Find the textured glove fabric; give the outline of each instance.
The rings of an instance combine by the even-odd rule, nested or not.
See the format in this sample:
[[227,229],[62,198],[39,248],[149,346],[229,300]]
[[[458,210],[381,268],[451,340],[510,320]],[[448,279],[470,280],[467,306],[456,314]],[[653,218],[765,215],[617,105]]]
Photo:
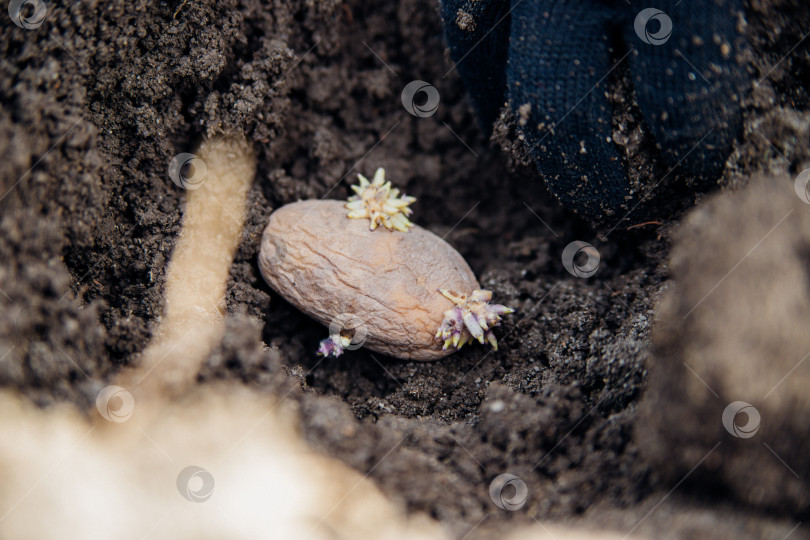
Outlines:
[[510,1],[469,0],[444,0],[441,5],[441,12],[451,56],[466,87],[473,100],[482,127],[487,134],[505,102],[507,57],[510,27]]
[[[629,74],[643,122],[670,168],[678,166],[677,172],[709,183],[719,175],[741,127],[740,93],[747,81],[735,57],[741,46],[741,0],[678,0],[645,2],[573,0],[442,0],[442,15],[451,55],[487,132],[504,102],[509,104],[530,147],[533,158],[553,194],[566,205],[595,220],[633,208],[642,192],[631,185],[624,160],[613,141],[612,106],[606,95],[608,76],[620,63]],[[655,8],[644,17],[641,10]]]

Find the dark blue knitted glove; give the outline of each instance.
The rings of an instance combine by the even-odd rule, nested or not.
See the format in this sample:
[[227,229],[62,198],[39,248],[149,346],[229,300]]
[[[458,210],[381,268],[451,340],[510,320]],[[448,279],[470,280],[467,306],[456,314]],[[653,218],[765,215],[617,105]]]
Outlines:
[[[701,183],[697,188],[705,188],[718,177],[741,129],[740,92],[747,87],[746,76],[736,57],[742,46],[742,0],[672,0],[668,1],[590,0],[441,0],[442,16],[451,54],[487,134],[505,102],[511,107],[530,148],[532,157],[552,193],[568,206],[595,220],[611,215],[620,217],[641,202],[644,190],[630,181],[626,160],[613,141],[612,106],[606,95],[607,81],[616,68],[629,74],[644,129],[652,135],[668,170],[673,167],[671,180],[678,175]],[[648,189],[661,179],[649,178]]]

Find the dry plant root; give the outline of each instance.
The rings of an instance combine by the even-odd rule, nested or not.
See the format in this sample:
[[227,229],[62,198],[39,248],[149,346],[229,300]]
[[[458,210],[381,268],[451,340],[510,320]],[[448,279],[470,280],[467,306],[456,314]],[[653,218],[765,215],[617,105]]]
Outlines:
[[182,393],[194,385],[200,366],[213,345],[221,338],[224,326],[223,322],[226,290],[231,264],[243,230],[246,195],[255,175],[256,163],[252,146],[241,134],[204,140],[195,151],[207,171],[199,185],[185,191],[185,205],[182,229],[174,246],[167,272],[165,288],[165,310],[152,342],[144,352],[135,370],[125,371],[118,383],[142,394]]

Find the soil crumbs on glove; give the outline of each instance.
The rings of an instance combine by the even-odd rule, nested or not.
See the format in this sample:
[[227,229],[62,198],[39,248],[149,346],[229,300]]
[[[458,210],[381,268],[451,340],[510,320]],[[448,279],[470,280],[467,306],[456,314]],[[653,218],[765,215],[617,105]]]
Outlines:
[[[33,31],[7,26],[0,81],[0,160],[0,205],[0,384],[19,389],[40,405],[67,400],[87,408],[120,368],[135,361],[148,342],[160,316],[166,265],[182,220],[183,190],[171,182],[166,170],[173,155],[191,151],[200,135],[239,130],[256,143],[259,173],[250,195],[246,231],[233,265],[227,301],[227,335],[208,360],[200,379],[232,378],[299,403],[302,433],[312,445],[370,475],[389,497],[439,519],[456,536],[498,534],[506,521],[573,520],[590,508],[593,519],[627,531],[672,487],[659,482],[632,437],[638,401],[643,391],[654,305],[668,278],[669,233],[679,217],[661,216],[662,224],[596,230],[556,205],[531,169],[515,163],[482,137],[455,72],[450,74],[437,11],[433,2],[409,0],[400,3],[272,2],[266,5],[206,1],[138,3],[115,1],[49,5],[45,25]],[[361,350],[323,361],[313,354],[326,330],[291,307],[262,282],[256,263],[259,238],[272,208],[303,198],[346,198],[357,173],[371,174],[379,166],[405,194],[417,196],[414,221],[443,237],[462,253],[496,301],[516,309],[498,333],[499,352],[475,345],[437,363],[400,362]],[[746,136],[730,160],[728,184],[754,170],[793,169],[804,159],[790,145],[801,125],[785,120],[810,104],[796,81],[810,70],[806,43],[792,52],[749,100]],[[802,36],[791,7],[757,2],[751,9],[755,49],[762,65],[775,64]],[[713,510],[712,523],[741,523],[749,514],[724,507],[722,495],[689,485],[635,531],[648,533],[667,513]],[[412,80],[426,80],[437,87],[442,101],[436,115],[420,119],[403,110],[399,93]],[[521,512],[507,512],[494,506],[488,490],[493,477],[510,472],[526,482],[530,496]],[[560,262],[561,250],[574,239],[592,243],[602,256],[598,273],[587,279],[573,277]],[[749,136],[756,122],[767,123],[766,143]]]

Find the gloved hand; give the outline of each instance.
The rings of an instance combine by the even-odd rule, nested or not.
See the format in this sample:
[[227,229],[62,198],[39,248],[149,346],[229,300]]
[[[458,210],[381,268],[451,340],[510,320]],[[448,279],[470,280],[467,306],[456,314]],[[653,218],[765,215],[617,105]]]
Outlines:
[[[667,0],[640,3],[618,0],[441,0],[442,17],[451,55],[487,134],[505,102],[510,106],[527,141],[533,159],[551,191],[565,205],[597,221],[610,214],[619,217],[639,203],[644,191],[630,181],[625,160],[613,142],[612,107],[606,96],[606,82],[615,68],[628,70],[644,130],[652,134],[666,170],[677,166],[668,181],[679,174],[697,180],[706,188],[718,177],[741,129],[740,92],[747,87],[746,75],[736,57],[742,46],[742,0]],[[647,188],[660,180],[652,177]]]

